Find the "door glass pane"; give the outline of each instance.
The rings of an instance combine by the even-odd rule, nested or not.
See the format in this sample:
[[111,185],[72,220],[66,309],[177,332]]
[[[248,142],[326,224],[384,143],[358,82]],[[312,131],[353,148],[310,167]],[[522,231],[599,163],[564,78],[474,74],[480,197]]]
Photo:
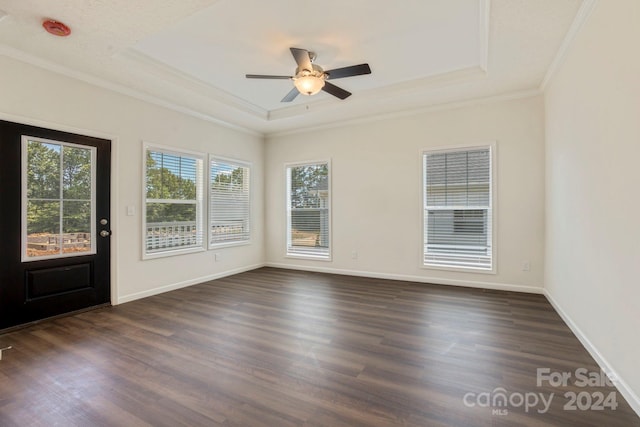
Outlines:
[[60,201],[29,200],[27,206],[27,257],[33,257],[50,256],[60,253]]
[[23,137],[23,179],[26,197],[23,201],[23,261],[51,258],[81,254],[95,253],[95,243],[93,237],[95,230],[94,196],[93,191],[95,148],[79,146],[67,143],[27,137]]
[[69,201],[65,200],[63,204],[63,253],[89,252],[91,249],[91,206],[90,202],[80,201]]
[[63,198],[69,200],[69,199],[90,200],[91,196],[91,152],[89,149],[65,146],[63,149],[63,168],[62,172],[63,184]]
[[36,141],[29,141],[28,149],[27,186],[27,194],[30,199],[59,199],[60,186],[60,146]]

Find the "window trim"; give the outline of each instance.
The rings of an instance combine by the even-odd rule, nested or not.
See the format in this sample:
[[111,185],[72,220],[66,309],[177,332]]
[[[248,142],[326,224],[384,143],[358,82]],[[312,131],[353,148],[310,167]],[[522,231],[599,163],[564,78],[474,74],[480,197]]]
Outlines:
[[[207,231],[206,235],[207,243],[207,247],[209,250],[227,247],[250,245],[253,240],[252,226],[253,222],[252,207],[253,190],[252,192],[253,180],[253,164],[247,161],[220,156],[210,153],[208,155],[206,185],[206,199],[205,203],[207,212],[206,217]],[[242,240],[227,242],[213,243],[211,237],[211,222],[212,218],[211,205],[211,163],[213,159],[236,166],[248,168],[249,178],[249,201],[248,212],[249,222],[248,226],[249,230],[249,235],[246,240]]]
[[[482,143],[457,144],[427,148],[421,149],[419,155],[420,168],[421,172],[420,177],[420,202],[421,234],[420,238],[419,265],[421,269],[432,270],[439,270],[477,274],[487,274],[494,275],[498,273],[498,196],[497,188],[498,170],[497,162],[498,154],[498,145],[496,140]],[[424,263],[425,249],[425,213],[426,203],[425,178],[426,170],[424,166],[424,155],[429,154],[482,149],[487,147],[490,151],[490,166],[491,182],[490,186],[491,220],[491,247],[492,249],[491,268],[466,267],[437,265],[429,265]]]
[[[146,260],[202,252],[206,251],[207,236],[203,229],[202,241],[200,245],[181,249],[172,249],[159,252],[147,253],[146,246],[146,217],[147,209],[146,186],[146,154],[148,150],[156,150],[167,154],[171,154],[179,156],[184,155],[188,155],[201,160],[203,166],[200,189],[196,184],[196,221],[200,220],[204,229],[206,219],[205,210],[207,200],[204,189],[207,181],[204,167],[207,162],[207,155],[204,153],[175,147],[162,145],[143,141],[142,148],[142,184],[141,222],[142,226],[141,233],[141,244],[142,260]],[[198,200],[200,204],[200,208],[198,213]]]
[[[332,208],[332,170],[331,159],[291,162],[284,163],[285,205],[285,233],[284,258],[311,260],[332,262],[333,239]],[[327,164],[328,174],[327,184],[329,195],[327,202],[328,208],[329,246],[326,256],[313,254],[290,253],[289,249],[291,238],[290,215],[290,197],[289,168],[304,166],[318,165],[319,164]]]

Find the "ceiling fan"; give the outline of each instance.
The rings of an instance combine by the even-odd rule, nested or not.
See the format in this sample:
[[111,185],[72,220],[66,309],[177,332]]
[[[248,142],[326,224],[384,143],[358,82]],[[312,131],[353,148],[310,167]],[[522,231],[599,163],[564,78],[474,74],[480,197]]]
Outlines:
[[316,57],[316,53],[303,49],[291,47],[290,50],[297,64],[294,76],[267,75],[247,74],[245,78],[262,79],[291,79],[295,86],[280,102],[292,102],[300,92],[305,95],[313,95],[322,90],[341,99],[345,99],[351,95],[351,93],[327,81],[329,78],[331,80],[359,75],[370,74],[371,70],[367,63],[334,69],[325,71],[322,67],[314,63]]

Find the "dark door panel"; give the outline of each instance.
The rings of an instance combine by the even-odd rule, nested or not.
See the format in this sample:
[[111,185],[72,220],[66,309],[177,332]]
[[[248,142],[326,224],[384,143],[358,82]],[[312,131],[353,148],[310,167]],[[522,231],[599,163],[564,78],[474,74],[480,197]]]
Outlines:
[[94,287],[94,282],[92,272],[92,266],[93,262],[88,262],[74,265],[65,265],[56,267],[27,270],[26,279],[26,285],[27,293],[26,298],[27,302],[54,295],[82,290],[87,290]]
[[[110,302],[110,141],[102,139],[4,121],[0,122],[0,329]],[[89,163],[91,173],[86,171]],[[22,188],[28,188],[25,195]]]

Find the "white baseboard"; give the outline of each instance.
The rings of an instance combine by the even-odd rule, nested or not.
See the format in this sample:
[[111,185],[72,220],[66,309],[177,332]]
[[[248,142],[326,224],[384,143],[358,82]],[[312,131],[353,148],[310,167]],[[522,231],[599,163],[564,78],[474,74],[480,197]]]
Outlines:
[[151,296],[178,289],[209,281],[256,269],[266,265],[262,263],[242,267],[192,279],[139,292],[119,297],[116,304],[120,304]]
[[547,289],[544,289],[545,296],[556,311],[583,345],[599,366],[612,380],[614,384],[635,412],[640,416],[640,398],[616,372],[602,354],[587,337],[566,312],[562,308],[549,292]]
[[395,274],[356,270],[338,269],[325,267],[305,266],[301,266],[293,264],[267,262],[265,266],[269,267],[298,270],[317,272],[334,274],[365,277],[394,280],[436,284],[463,287],[469,287],[495,290],[541,294],[543,293],[543,287],[528,286],[490,282],[450,279],[446,279],[438,277],[430,277],[410,275]]

